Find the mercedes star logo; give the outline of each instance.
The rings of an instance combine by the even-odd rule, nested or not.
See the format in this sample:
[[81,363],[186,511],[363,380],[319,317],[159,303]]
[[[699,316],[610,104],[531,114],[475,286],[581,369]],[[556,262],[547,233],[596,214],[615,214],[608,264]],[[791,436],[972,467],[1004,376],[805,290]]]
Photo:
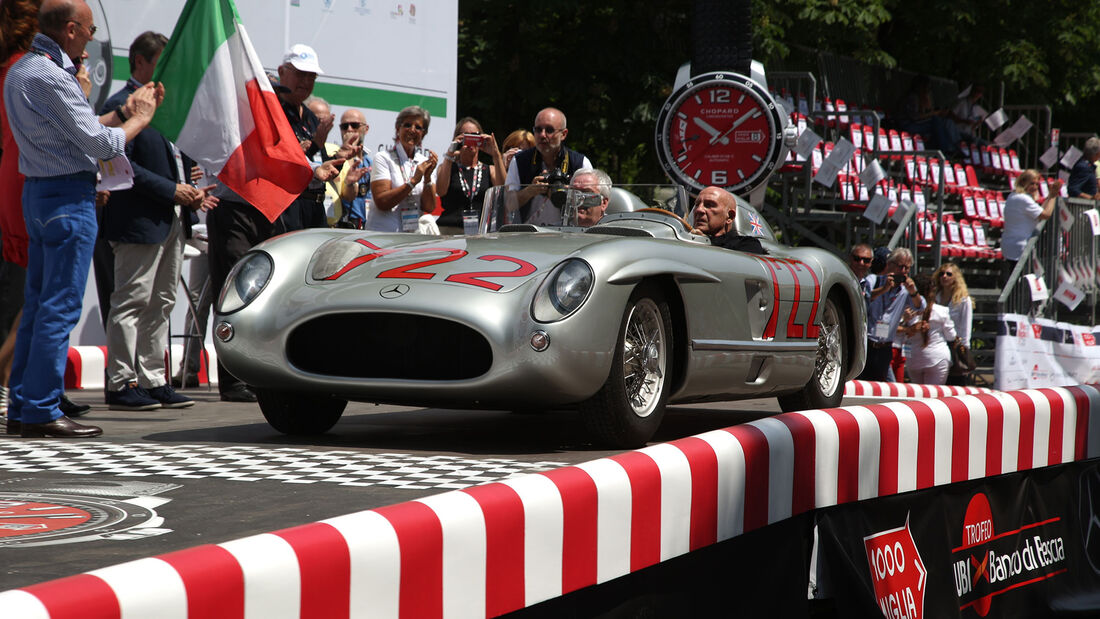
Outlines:
[[382,289],[379,293],[381,297],[388,299],[396,298],[405,295],[409,290],[409,286],[405,284],[393,284],[395,285],[388,286]]

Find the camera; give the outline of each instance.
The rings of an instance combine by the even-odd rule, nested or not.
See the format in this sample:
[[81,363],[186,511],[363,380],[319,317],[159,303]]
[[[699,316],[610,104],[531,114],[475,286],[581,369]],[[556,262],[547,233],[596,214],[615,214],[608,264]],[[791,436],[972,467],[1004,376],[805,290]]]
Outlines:
[[467,133],[462,135],[462,141],[463,145],[470,147],[480,147],[483,141],[483,137],[479,134],[473,133]]
[[559,209],[563,207],[567,198],[567,190],[569,182],[569,177],[559,169],[555,168],[545,178],[545,182],[549,185],[548,196],[552,204]]

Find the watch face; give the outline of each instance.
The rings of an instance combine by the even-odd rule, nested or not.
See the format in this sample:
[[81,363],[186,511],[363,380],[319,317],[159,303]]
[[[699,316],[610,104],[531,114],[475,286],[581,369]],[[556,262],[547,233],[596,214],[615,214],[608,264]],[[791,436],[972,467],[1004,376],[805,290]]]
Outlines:
[[671,95],[664,105],[659,118],[656,138],[658,155],[665,171],[672,179],[686,185],[695,192],[711,185],[722,187],[734,193],[745,193],[767,180],[782,156],[782,117],[778,107],[770,95],[749,77],[731,73],[708,73],[691,79]]

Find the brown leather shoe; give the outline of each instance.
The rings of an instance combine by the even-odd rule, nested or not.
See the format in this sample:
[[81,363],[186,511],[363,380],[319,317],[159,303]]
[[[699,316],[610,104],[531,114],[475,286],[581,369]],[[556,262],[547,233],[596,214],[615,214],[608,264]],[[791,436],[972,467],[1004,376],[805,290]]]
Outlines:
[[47,423],[36,424],[22,423],[21,436],[25,438],[44,438],[48,437],[61,438],[87,438],[102,435],[102,428],[83,425],[63,416]]
[[17,420],[8,419],[6,422],[6,435],[20,435],[22,426],[21,422]]

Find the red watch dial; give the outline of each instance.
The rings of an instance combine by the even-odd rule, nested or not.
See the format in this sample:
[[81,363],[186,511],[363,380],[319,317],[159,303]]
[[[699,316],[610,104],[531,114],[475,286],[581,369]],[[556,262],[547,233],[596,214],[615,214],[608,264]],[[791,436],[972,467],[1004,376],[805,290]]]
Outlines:
[[781,121],[775,104],[767,93],[747,77],[730,74],[713,73],[694,78],[674,93],[663,107],[658,125],[658,152],[666,172],[675,180],[688,185],[697,191],[714,184],[736,192],[747,192],[767,178],[778,160],[781,141]]

